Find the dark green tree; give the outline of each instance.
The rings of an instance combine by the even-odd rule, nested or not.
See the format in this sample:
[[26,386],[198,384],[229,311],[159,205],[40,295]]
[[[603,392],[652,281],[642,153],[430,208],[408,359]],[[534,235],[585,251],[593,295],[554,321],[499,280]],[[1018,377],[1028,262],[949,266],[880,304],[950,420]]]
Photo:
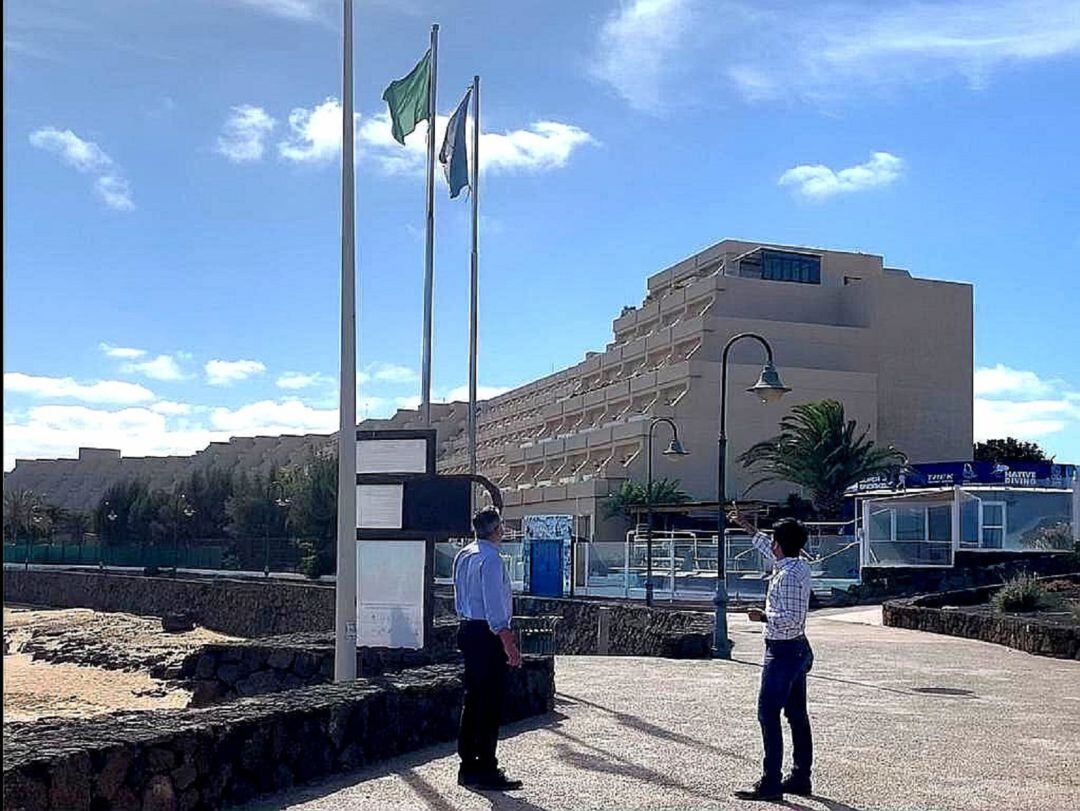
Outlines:
[[663,478],[653,481],[651,499],[647,498],[647,488],[645,484],[629,481],[624,482],[620,489],[606,499],[604,513],[606,518],[613,518],[621,515],[633,519],[635,514],[644,514],[646,502],[651,500],[652,505],[686,503],[691,497],[681,488],[679,480]]
[[765,474],[751,485],[748,491],[760,484],[771,481],[784,481],[803,487],[809,495],[816,509],[826,517],[839,516],[847,488],[875,474],[896,470],[907,461],[905,455],[892,447],[879,447],[867,437],[869,428],[859,431],[855,420],[846,420],[843,404],[833,400],[796,405],[780,422],[780,434],[770,439],[757,443],[738,458],[746,468],[757,467]]
[[1002,439],[991,439],[974,443],[973,451],[973,460],[979,462],[1007,463],[1012,462],[1033,462],[1054,461],[1036,442],[1023,441],[1010,437]]

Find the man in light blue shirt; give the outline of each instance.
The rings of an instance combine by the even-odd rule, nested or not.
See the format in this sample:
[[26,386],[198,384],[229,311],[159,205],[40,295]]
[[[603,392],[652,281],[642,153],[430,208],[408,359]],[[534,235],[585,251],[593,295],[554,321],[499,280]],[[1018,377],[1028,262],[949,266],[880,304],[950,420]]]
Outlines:
[[463,655],[465,692],[458,747],[460,762],[458,784],[493,790],[513,790],[521,787],[521,781],[509,779],[498,767],[496,751],[507,666],[521,666],[521,656],[511,629],[512,601],[510,578],[499,552],[503,532],[501,516],[496,508],[488,507],[477,512],[472,521],[476,540],[462,548],[454,560],[455,607],[459,618],[458,645]]

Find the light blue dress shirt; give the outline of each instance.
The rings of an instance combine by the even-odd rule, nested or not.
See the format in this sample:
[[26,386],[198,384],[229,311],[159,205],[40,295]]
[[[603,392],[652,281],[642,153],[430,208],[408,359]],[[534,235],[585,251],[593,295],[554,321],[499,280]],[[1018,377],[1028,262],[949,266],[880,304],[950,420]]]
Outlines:
[[460,618],[470,620],[486,620],[493,633],[509,628],[512,614],[512,598],[510,578],[496,544],[482,539],[476,540],[462,548],[455,557],[453,569],[454,576],[456,612]]

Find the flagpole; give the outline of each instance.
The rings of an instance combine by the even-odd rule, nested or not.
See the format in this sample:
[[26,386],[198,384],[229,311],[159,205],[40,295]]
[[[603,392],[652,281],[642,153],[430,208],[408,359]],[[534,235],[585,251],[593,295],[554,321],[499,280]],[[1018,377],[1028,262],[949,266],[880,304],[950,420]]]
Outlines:
[[341,227],[341,321],[338,461],[336,577],[335,592],[335,644],[334,677],[338,682],[355,680],[356,674],[357,629],[356,502],[356,332],[355,243],[355,203],[353,109],[353,0],[343,0],[342,168]]
[[468,425],[469,471],[474,475],[477,471],[477,388],[478,366],[478,204],[479,190],[478,186],[479,166],[480,122],[480,78],[477,74],[473,80],[473,158],[471,166],[470,190],[471,196],[472,240],[470,259],[470,315],[469,338],[469,402]]
[[423,342],[421,407],[424,424],[430,427],[431,419],[432,335],[434,224],[434,175],[437,101],[437,62],[439,25],[433,23],[430,38],[431,55],[429,79],[427,157],[427,197],[425,267],[423,315]]

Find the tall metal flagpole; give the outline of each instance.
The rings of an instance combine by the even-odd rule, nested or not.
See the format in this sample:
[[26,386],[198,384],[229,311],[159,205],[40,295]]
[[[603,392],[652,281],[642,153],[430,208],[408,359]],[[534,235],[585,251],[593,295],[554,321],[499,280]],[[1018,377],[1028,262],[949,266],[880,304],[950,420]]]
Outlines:
[[468,429],[469,472],[473,474],[477,473],[477,388],[478,366],[478,190],[480,126],[480,76],[473,76],[473,143],[470,184],[472,227],[472,242],[470,258],[470,315],[469,338],[469,400]]
[[338,466],[336,577],[335,600],[335,681],[350,681],[356,678],[357,612],[356,519],[356,340],[354,139],[353,134],[353,0],[344,0],[343,23],[343,72],[341,274],[341,322]]
[[427,154],[427,198],[425,268],[424,282],[422,379],[421,408],[425,425],[430,426],[431,416],[432,317],[433,299],[434,206],[434,195],[435,183],[434,176],[437,102],[437,80],[438,24],[433,24],[430,37],[431,57],[430,61]]

